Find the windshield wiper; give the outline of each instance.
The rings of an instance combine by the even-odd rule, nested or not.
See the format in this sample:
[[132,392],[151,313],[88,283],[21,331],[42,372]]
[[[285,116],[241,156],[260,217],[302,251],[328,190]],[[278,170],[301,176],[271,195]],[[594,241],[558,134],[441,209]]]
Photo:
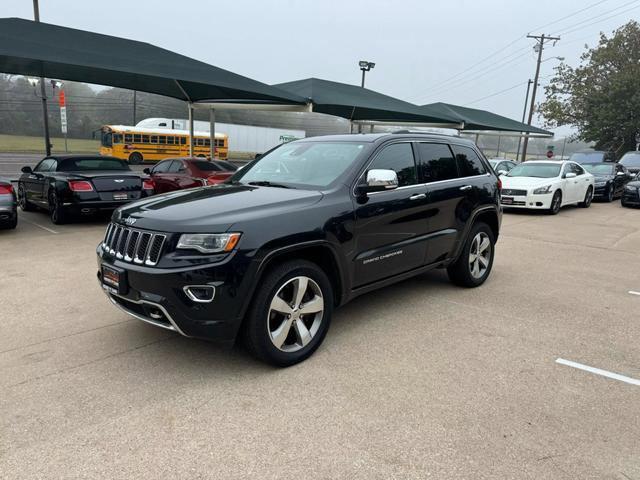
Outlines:
[[286,185],[278,183],[276,183],[264,180],[265,181],[254,181],[248,182],[249,185],[262,186],[272,187],[285,188],[293,188],[293,187]]

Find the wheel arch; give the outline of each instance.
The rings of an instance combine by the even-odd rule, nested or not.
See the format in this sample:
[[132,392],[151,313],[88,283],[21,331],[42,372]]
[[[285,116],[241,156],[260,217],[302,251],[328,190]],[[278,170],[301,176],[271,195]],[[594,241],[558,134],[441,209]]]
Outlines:
[[345,297],[345,291],[346,281],[344,268],[340,265],[337,254],[334,247],[328,242],[324,241],[313,241],[281,248],[268,253],[262,260],[257,270],[257,274],[252,286],[250,298],[252,298],[260,282],[261,278],[279,263],[280,260],[287,260],[300,259],[307,260],[315,264],[324,271],[333,286],[334,292],[334,305],[339,305]]
[[486,223],[491,228],[494,238],[494,242],[498,240],[501,223],[501,218],[500,213],[497,207],[493,205],[488,205],[477,209],[471,214],[465,226],[463,233],[460,237],[455,253],[453,256],[453,262],[455,262],[461,254],[463,247],[472,228],[476,223],[481,222]]

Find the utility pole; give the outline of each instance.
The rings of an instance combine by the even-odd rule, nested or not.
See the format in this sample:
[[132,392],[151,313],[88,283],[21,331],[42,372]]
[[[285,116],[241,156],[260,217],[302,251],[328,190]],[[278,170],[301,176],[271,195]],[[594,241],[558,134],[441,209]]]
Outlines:
[[[527,83],[527,87],[524,105],[522,117],[522,123],[526,122],[525,121],[528,103],[530,88],[533,82],[530,78]],[[519,160],[520,150],[522,139],[522,135],[519,139],[518,144],[516,155],[516,162]]]
[[[560,40],[560,37],[547,36],[543,34],[539,36],[533,35],[527,35],[527,38],[534,38],[537,42],[536,46],[538,55],[535,74],[533,82],[533,87],[527,125],[531,125],[535,106],[535,101],[539,78],[540,68],[542,61],[542,57],[545,41],[555,41]],[[523,147],[522,160],[526,162],[526,157],[529,137],[528,133],[525,137]]]
[[[51,147],[49,131],[48,114],[47,102],[45,84],[45,79],[42,77],[40,77],[40,81],[41,97],[43,112],[43,122],[45,138],[45,150],[46,156],[51,155]],[[33,0],[34,18],[35,22],[40,22],[39,9],[38,0]]]
[[[365,86],[365,74],[373,68],[375,67],[375,63],[374,62],[364,61],[359,61],[359,68],[360,68],[362,72],[361,87],[364,88]],[[358,132],[362,134],[362,126],[360,123],[358,126]]]
[[137,98],[137,92],[135,89],[133,92],[133,121],[132,126],[135,126],[136,124],[136,118]]

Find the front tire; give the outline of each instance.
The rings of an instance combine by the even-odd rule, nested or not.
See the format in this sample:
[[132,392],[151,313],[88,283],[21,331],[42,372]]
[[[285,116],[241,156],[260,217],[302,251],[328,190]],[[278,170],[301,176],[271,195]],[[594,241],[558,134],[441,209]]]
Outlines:
[[142,163],[143,161],[143,155],[138,152],[134,152],[129,155],[128,160],[129,164],[134,165],[138,165]]
[[22,210],[26,212],[34,211],[36,209],[27,199],[26,191],[24,185],[20,183],[18,189],[18,203]]
[[613,184],[611,184],[608,190],[607,194],[606,201],[610,203],[614,200],[615,192],[614,193],[615,188]]
[[[579,206],[582,208],[589,208],[592,202],[593,196],[593,187],[589,186],[585,195],[583,202],[580,202]],[[613,186],[609,191],[613,192]],[[611,194],[611,198],[612,200],[612,196]]]
[[262,279],[244,323],[242,333],[245,346],[253,356],[263,361],[279,367],[287,367],[303,361],[313,354],[323,341],[329,328],[333,309],[333,288],[326,274],[316,264],[303,260],[294,260],[283,264],[273,269]]
[[562,193],[559,189],[553,194],[551,205],[548,211],[549,215],[554,215],[558,214],[561,208],[562,202]]
[[495,238],[493,232],[489,226],[482,222],[478,222],[472,228],[468,236],[458,259],[452,264],[447,267],[447,271],[450,281],[457,285],[465,287],[477,287],[483,284],[488,277],[491,271],[494,258],[495,246]]

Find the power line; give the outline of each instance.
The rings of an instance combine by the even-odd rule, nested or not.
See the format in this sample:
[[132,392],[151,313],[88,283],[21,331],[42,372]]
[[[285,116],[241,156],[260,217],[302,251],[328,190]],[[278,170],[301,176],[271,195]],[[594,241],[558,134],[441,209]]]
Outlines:
[[[566,35],[573,32],[613,17],[627,12],[637,7],[635,7],[610,15],[613,12],[621,9],[633,4],[638,4],[640,0],[633,0],[618,6],[608,11],[599,14],[571,25],[565,27],[567,30],[562,31],[555,34],[556,35]],[[601,19],[589,24],[579,28],[573,28],[596,19]],[[600,18],[606,15],[609,15],[605,18]]]
[[530,30],[533,31],[541,31],[546,28],[552,25],[559,23],[564,20],[572,17],[596,6],[608,1],[610,0],[600,0],[581,9],[571,13],[554,21]]

